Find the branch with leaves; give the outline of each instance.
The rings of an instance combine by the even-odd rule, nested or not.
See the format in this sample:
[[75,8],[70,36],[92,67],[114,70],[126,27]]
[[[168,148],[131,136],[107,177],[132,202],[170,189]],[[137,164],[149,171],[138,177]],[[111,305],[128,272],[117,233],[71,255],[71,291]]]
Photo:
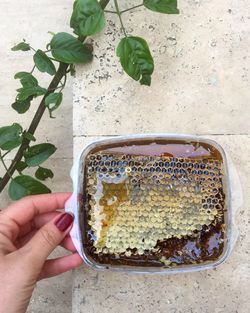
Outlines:
[[[154,62],[146,40],[137,36],[130,36],[127,32],[122,17],[125,13],[138,8],[144,7],[152,11],[168,14],[178,14],[177,0],[144,0],[141,4],[122,10],[118,0],[113,0],[115,11],[105,9],[111,0],[75,0],[70,25],[75,35],[63,32],[55,34],[47,45],[45,50],[35,49],[24,40],[13,47],[11,51],[34,51],[33,57],[34,65],[30,72],[20,72],[15,74],[14,78],[20,81],[20,87],[17,91],[17,95],[12,107],[17,113],[22,114],[28,111],[35,98],[41,97],[41,101],[27,130],[17,123],[8,126],[0,127],[0,161],[5,173],[0,180],[0,192],[2,192],[9,182],[8,192],[11,199],[16,200],[28,195],[45,193],[49,193],[50,189],[42,182],[54,176],[53,172],[49,169],[41,166],[57,149],[53,144],[48,143],[32,144],[36,141],[34,134],[46,110],[49,112],[49,117],[53,118],[54,111],[60,107],[63,99],[63,91],[69,74],[73,75],[75,71],[75,64],[85,64],[91,61],[93,57],[92,50],[88,45],[84,43],[87,37],[102,31],[106,24],[105,14],[116,14],[119,18],[124,36],[117,46],[116,53],[124,70],[130,77],[144,85],[150,86],[152,74],[154,70]],[[35,75],[35,70],[53,77],[47,88],[41,87]],[[13,149],[18,149],[10,165],[6,166],[6,157]],[[23,173],[30,168],[35,168],[34,177]]]

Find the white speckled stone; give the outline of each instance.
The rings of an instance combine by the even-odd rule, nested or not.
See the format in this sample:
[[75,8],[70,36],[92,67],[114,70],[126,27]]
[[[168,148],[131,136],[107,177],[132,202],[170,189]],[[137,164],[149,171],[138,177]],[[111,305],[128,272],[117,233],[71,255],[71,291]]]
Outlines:
[[[250,5],[248,1],[222,0],[179,1],[180,15],[166,16],[149,12],[142,8],[124,16],[124,21],[129,34],[144,36],[148,41],[155,59],[155,71],[150,89],[133,81],[124,74],[113,51],[121,36],[117,16],[110,16],[105,31],[94,38],[95,57],[92,64],[78,68],[77,74],[74,84],[74,107],[73,111],[74,123],[74,155],[76,156],[86,143],[104,136],[146,132],[168,132],[204,134],[222,144],[230,154],[237,169],[242,183],[244,195],[244,205],[237,213],[236,217],[239,233],[235,249],[228,261],[217,269],[203,272],[170,276],[150,276],[108,272],[98,272],[85,266],[74,272],[73,301],[73,313],[80,313],[124,313],[151,312],[160,313],[248,313],[250,304],[246,291],[250,288],[249,241],[250,224],[249,215],[250,197],[250,165],[249,161],[250,149],[249,123],[250,113],[249,73],[250,19]],[[126,7],[135,2],[131,0],[122,5]]]
[[[44,48],[51,37],[47,31],[52,31],[56,32],[69,30],[69,21],[73,0],[67,0],[60,1],[56,0],[44,0],[40,1],[28,0],[0,0],[0,19],[1,29],[0,52],[1,61],[0,70],[0,127],[10,124],[16,121],[27,127],[37,107],[38,101],[32,104],[30,111],[23,115],[17,114],[10,106],[16,95],[16,90],[19,85],[18,81],[13,78],[14,73],[21,71],[30,71],[32,67],[32,52],[14,52],[10,49],[24,38],[31,43],[34,48]],[[72,91],[70,79],[64,94],[64,100],[59,110],[55,112],[56,120],[48,119],[48,114],[42,121],[36,133],[37,143],[49,141],[55,144],[58,149],[51,159],[43,165],[52,169],[55,175],[54,180],[47,183],[53,191],[71,191],[71,181],[69,177],[69,173],[72,163]],[[52,279],[39,282],[27,311],[29,313],[69,313],[71,310],[71,296],[72,276],[70,272]],[[4,192],[0,194],[0,208],[5,207],[10,201],[6,188]],[[41,77],[41,85],[46,87],[52,77],[46,74],[39,74],[36,70],[35,75]],[[65,253],[62,248],[57,250],[52,256],[59,257]],[[3,170],[2,164],[0,164],[0,176],[2,178]],[[13,154],[7,156],[11,158]]]
[[74,86],[75,95],[74,102],[74,136],[113,135],[140,132],[175,132],[205,134],[246,134],[249,129],[249,79],[248,75],[249,58],[248,49],[250,42],[249,12],[243,8],[250,5],[246,1],[236,1],[226,0],[220,1],[213,1],[180,1],[181,14],[168,16],[150,12],[143,8],[129,15],[124,15],[128,33],[145,37],[148,41],[155,59],[155,72],[152,79],[152,87],[148,88],[133,81],[122,71],[114,51],[121,36],[119,24],[116,16],[112,15],[104,32],[94,38],[94,49],[95,57],[91,65],[78,67],[77,77]]
[[[245,197],[244,206],[237,211],[236,220],[239,233],[236,245],[232,254],[227,262],[216,269],[199,273],[181,274],[171,276],[145,275],[138,275],[110,272],[98,272],[85,266],[74,272],[73,297],[73,313],[114,313],[119,312],[124,313],[131,312],[135,313],[140,312],[150,313],[154,312],[193,313],[209,313],[213,312],[234,313],[248,313],[249,301],[245,291],[249,288],[250,273],[249,256],[250,243],[249,239],[250,227],[250,221],[249,210],[250,200],[249,196],[250,188],[249,178],[250,170],[249,156],[250,136],[242,135],[222,135],[220,136],[208,136],[221,144],[229,153],[240,176],[243,190]],[[78,137],[75,141],[80,148],[95,138],[83,139]]]

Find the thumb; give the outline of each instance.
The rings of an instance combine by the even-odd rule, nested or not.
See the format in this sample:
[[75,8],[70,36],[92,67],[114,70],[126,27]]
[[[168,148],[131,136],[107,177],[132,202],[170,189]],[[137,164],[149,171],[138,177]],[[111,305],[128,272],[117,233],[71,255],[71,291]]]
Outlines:
[[33,237],[26,245],[27,250],[32,253],[33,257],[39,261],[43,264],[44,262],[54,249],[58,246],[68,233],[71,228],[73,223],[74,217],[71,213],[63,213],[42,227]]

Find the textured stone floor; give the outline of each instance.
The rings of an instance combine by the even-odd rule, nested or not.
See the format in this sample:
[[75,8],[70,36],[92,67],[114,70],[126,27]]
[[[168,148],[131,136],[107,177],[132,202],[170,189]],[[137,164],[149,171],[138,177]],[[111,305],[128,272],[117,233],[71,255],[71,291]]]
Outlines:
[[[34,103],[29,112],[23,115],[19,115],[9,107],[15,98],[15,91],[18,87],[18,82],[13,79],[14,73],[21,71],[30,71],[32,67],[32,54],[28,52],[12,52],[10,47],[19,42],[24,38],[36,48],[44,48],[51,37],[47,31],[67,31],[71,12],[72,0],[66,0],[61,1],[51,0],[43,0],[39,1],[27,0],[16,0],[12,1],[0,0],[0,20],[1,30],[0,53],[1,60],[0,73],[0,89],[1,93],[0,100],[0,126],[8,125],[16,121],[27,127],[37,107],[37,103]],[[46,162],[46,166],[54,170],[55,178],[47,184],[55,191],[70,191],[72,187],[69,173],[72,163],[72,84],[69,79],[68,87],[65,91],[65,97],[60,109],[55,113],[56,119],[54,120],[47,118],[42,121],[36,134],[37,142],[44,142],[48,141],[54,143],[58,149],[51,159],[52,160]],[[59,277],[40,282],[37,287],[28,310],[28,312],[41,313],[67,313],[71,311],[71,305],[72,273],[67,273]],[[9,202],[7,192],[0,194],[0,208],[6,206]],[[50,79],[50,75],[41,75],[41,83],[46,87]],[[53,255],[58,256],[64,253],[62,249],[58,249]],[[3,170],[0,165],[0,177]]]
[[[250,150],[249,104],[250,98],[249,87],[250,5],[248,0],[180,0],[178,5],[182,13],[178,16],[166,16],[140,9],[124,16],[124,22],[129,34],[144,36],[149,42],[155,61],[155,70],[151,88],[144,87],[128,78],[123,72],[115,57],[114,50],[121,36],[119,23],[116,16],[108,16],[107,28],[99,35],[94,37],[95,58],[92,64],[78,67],[77,76],[74,82],[73,137],[72,141],[72,111],[71,84],[66,91],[65,100],[60,110],[56,113],[57,119],[44,121],[39,129],[37,136],[38,140],[47,140],[57,144],[58,150],[47,166],[53,168],[56,174],[51,186],[54,191],[71,190],[71,182],[68,174],[72,163],[72,147],[75,157],[86,143],[104,136],[143,132],[170,132],[200,134],[207,135],[221,143],[230,153],[240,177],[244,194],[244,204],[237,213],[237,222],[239,234],[236,246],[229,260],[216,270],[198,273],[172,276],[150,276],[97,272],[84,266],[74,273],[73,290],[73,313],[133,312],[208,313],[247,313],[250,303],[246,293],[250,286],[249,250],[250,246],[249,238],[250,226],[249,215],[250,197],[250,166],[248,157]],[[0,4],[1,30],[0,55],[2,59],[0,82],[1,97],[0,110],[0,126],[16,121],[20,121],[27,126],[35,109],[35,105],[27,115],[19,116],[9,108],[15,95],[17,84],[12,77],[15,72],[31,68],[31,54],[11,53],[10,48],[24,37],[36,48],[43,46],[50,38],[46,31],[67,31],[73,1],[69,0],[58,1],[2,0]],[[38,285],[28,312],[56,312],[64,313],[71,311],[71,282],[72,274],[68,273],[60,277],[42,282]],[[125,8],[141,1],[119,1]],[[1,208],[9,202],[5,192],[1,197]],[[48,79],[43,77],[44,85]]]
[[[91,65],[78,68],[77,76],[74,82],[74,106],[73,111],[74,153],[75,157],[87,142],[107,136],[135,133],[166,132],[201,134],[218,141],[230,154],[240,177],[244,194],[244,204],[238,211],[236,215],[239,234],[235,248],[229,260],[217,269],[204,272],[171,276],[148,276],[96,271],[85,266],[74,272],[73,295],[73,313],[137,312],[206,313],[214,312],[219,313],[245,313],[249,311],[249,301],[247,294],[250,284],[249,250],[250,246],[249,235],[250,228],[249,213],[250,165],[248,157],[250,152],[249,120],[250,116],[249,105],[250,98],[249,87],[249,66],[250,4],[246,1],[213,1],[180,1],[181,16],[165,16],[140,9],[124,16],[124,22],[129,34],[144,36],[148,41],[155,59],[155,71],[150,89],[133,81],[124,74],[114,54],[114,50],[121,36],[119,22],[116,16],[109,16],[108,25],[104,32],[93,39],[96,57]],[[126,1],[122,6],[125,8],[136,1]]]

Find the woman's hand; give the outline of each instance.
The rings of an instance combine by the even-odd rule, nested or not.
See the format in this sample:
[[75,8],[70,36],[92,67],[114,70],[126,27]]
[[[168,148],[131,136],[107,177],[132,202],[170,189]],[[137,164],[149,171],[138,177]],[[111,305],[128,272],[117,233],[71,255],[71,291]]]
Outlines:
[[[71,214],[55,211],[64,207],[64,203],[69,197],[70,193],[57,193],[52,194],[27,197],[19,201],[12,204],[7,208],[0,212],[0,313],[21,313],[26,311],[28,305],[35,286],[38,280],[45,278],[54,276],[72,269],[78,266],[82,263],[80,256],[76,253],[72,242],[68,235],[73,223],[73,217]],[[51,253],[59,244],[68,250],[72,252],[72,254],[55,259],[46,260]]]

